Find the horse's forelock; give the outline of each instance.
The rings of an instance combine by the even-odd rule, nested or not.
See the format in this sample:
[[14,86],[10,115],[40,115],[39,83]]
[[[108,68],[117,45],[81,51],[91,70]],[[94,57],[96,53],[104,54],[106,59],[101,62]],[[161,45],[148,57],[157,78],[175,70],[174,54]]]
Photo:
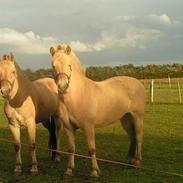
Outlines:
[[[78,58],[72,50],[71,51],[69,55],[71,58],[72,62],[80,73],[84,74],[84,72],[85,74],[84,69],[81,64]],[[64,53],[66,51],[67,47],[67,45],[65,44],[61,44],[57,46],[56,49],[56,53]]]
[[5,55],[7,54],[3,55],[3,60],[7,60],[7,55]]
[[60,44],[59,46],[58,44],[56,51],[63,51],[63,53],[66,49],[66,45],[64,44]]
[[13,55],[9,55],[5,54],[1,57],[0,56],[0,61],[6,61],[11,60],[9,61],[14,61]]

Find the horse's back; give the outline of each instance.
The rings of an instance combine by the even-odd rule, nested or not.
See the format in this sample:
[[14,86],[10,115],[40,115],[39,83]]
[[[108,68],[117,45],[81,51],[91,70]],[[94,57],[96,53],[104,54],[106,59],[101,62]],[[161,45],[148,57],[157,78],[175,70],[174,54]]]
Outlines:
[[144,87],[142,83],[138,80],[134,78],[125,76],[116,76],[118,77],[113,77],[99,82],[95,82],[96,88],[98,88],[97,97],[100,101],[101,99],[106,103],[113,104],[113,106],[120,106],[120,105],[124,106],[124,108],[128,109],[128,108],[132,111],[138,111],[143,114],[146,101],[146,92]]
[[126,76],[116,76],[118,77],[113,77],[106,80],[105,79],[103,84],[106,86],[109,85],[109,87],[113,88],[118,94],[120,91],[121,95],[125,95],[125,97],[131,101],[131,105],[135,108],[136,108],[142,111],[144,108],[146,101],[146,93],[145,89],[143,85],[140,81],[135,78]]
[[34,83],[38,83],[42,84],[46,86],[53,92],[57,93],[58,89],[57,90],[57,86],[54,80],[55,79],[49,78],[40,78],[42,79],[38,79],[33,82]]
[[58,103],[58,99],[57,86],[54,81],[53,79],[49,78],[42,78],[44,79],[40,79],[36,80],[33,82],[35,95],[36,95],[35,98],[36,99],[35,103],[37,103],[37,121],[41,121],[44,120],[52,115],[56,112]]

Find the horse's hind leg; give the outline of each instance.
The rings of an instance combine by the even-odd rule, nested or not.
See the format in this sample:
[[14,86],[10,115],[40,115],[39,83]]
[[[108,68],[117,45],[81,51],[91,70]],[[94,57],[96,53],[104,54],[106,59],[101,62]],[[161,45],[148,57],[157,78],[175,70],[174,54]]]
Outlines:
[[51,137],[51,124],[50,119],[48,119],[43,122],[42,123],[43,126],[48,130],[49,134],[48,147],[49,149],[53,147],[52,146],[51,143],[52,145],[51,140],[52,142]]
[[12,125],[9,125],[9,127],[13,135],[14,143],[15,150],[16,156],[16,164],[15,169],[14,171],[16,175],[20,175],[22,172],[22,166],[21,155],[21,151],[20,136],[20,128],[16,127]]
[[135,158],[133,162],[132,160],[132,164],[134,164],[138,166],[139,164],[140,166],[140,162],[142,159],[142,153],[141,155],[142,150],[143,136],[143,122],[142,115],[136,114],[132,115],[134,116],[135,127],[136,135],[136,141],[137,145]]
[[136,114],[130,113],[126,113],[121,119],[121,123],[123,127],[128,134],[130,139],[130,145],[128,153],[129,159],[129,163],[136,165],[139,165],[140,163],[141,158],[142,160],[141,153],[141,149],[143,138],[143,122]]

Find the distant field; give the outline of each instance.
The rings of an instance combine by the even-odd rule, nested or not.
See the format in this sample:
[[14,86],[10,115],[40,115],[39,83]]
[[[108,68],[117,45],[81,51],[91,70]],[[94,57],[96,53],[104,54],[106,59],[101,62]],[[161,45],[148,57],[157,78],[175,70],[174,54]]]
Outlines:
[[[178,83],[179,81],[180,90],[182,101],[183,103],[183,79],[181,78],[173,78],[175,79],[171,79],[171,84],[168,83],[168,79],[155,79],[154,82],[154,103],[180,103],[178,87]],[[142,82],[144,85],[146,89],[148,98],[148,102],[150,102],[151,90],[151,80],[142,80]]]
[[[183,174],[183,105],[179,104],[147,104],[144,123],[144,135],[143,158],[142,166],[164,171],[167,171],[181,173]],[[13,173],[15,161],[14,154],[15,156],[13,144],[6,143],[0,141],[0,182],[19,183],[39,183],[37,182],[45,183],[70,182],[81,183],[85,182],[85,178],[89,175],[91,164],[89,160],[80,159],[76,159],[75,178],[70,181],[63,181],[61,178],[66,168],[67,156],[62,156],[62,159],[60,163],[56,163],[51,161],[49,153],[44,150],[47,146],[48,133],[41,125],[38,125],[37,132],[37,145],[43,147],[42,149],[37,149],[37,153],[39,164],[39,168],[40,172],[39,176],[33,177],[29,176],[29,170],[31,165],[31,161],[29,151],[27,147],[22,146],[23,171],[23,175],[19,177],[15,177]],[[131,169],[121,166],[108,164],[99,162],[101,170],[101,178],[95,182],[106,183],[110,182],[113,183],[152,183],[179,183],[183,182],[183,178],[168,175],[157,172],[139,170],[135,169]],[[119,123],[118,123],[106,128],[96,130],[97,157],[124,162],[127,162],[128,139],[126,134],[122,129]],[[7,122],[2,111],[2,103],[0,103],[0,138],[13,139],[7,126]],[[79,130],[76,135],[77,153],[87,155],[84,136],[83,133]],[[65,136],[63,135],[61,144],[62,150],[67,150]],[[22,129],[22,141],[26,143],[27,141],[26,129]]]
[[[181,82],[179,83],[183,82],[183,78],[182,77],[180,78],[170,78],[170,80],[173,84],[174,83]],[[167,78],[162,78],[158,79],[154,79],[155,82],[166,83],[170,82],[169,81],[169,79]],[[152,79],[142,79],[141,81],[147,82],[151,82]]]

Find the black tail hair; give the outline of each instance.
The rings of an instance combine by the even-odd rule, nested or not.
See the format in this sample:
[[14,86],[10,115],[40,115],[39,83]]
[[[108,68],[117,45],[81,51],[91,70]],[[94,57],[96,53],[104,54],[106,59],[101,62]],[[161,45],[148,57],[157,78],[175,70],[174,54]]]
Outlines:
[[[55,117],[51,116],[50,125],[49,134],[50,132],[49,137],[49,148],[50,148],[54,150],[58,149],[57,148],[56,133],[56,128],[54,118]],[[56,155],[56,151],[52,151],[52,160],[54,160]]]

